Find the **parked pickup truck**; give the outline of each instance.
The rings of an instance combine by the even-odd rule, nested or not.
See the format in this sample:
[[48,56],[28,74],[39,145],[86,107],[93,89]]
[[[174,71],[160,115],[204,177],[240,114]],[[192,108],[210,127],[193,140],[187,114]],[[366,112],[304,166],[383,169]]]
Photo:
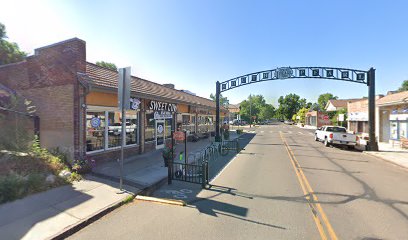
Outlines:
[[347,132],[346,128],[338,126],[325,126],[318,128],[315,132],[315,141],[322,141],[326,147],[333,145],[344,145],[351,149],[356,145],[357,137],[355,134],[347,133]]

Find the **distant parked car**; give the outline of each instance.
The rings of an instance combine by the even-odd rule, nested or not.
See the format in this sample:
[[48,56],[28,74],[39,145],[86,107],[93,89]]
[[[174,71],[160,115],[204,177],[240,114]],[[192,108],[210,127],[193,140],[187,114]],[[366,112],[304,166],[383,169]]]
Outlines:
[[289,120],[285,120],[284,123],[285,124],[289,125],[293,125],[294,123],[294,122]]
[[238,126],[247,125],[247,122],[243,120],[240,120],[236,119],[232,121],[232,125]]

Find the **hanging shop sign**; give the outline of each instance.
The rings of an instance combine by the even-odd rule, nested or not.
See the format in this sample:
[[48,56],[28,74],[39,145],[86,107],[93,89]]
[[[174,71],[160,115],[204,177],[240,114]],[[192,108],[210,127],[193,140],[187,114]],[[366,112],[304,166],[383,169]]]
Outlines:
[[130,109],[132,110],[136,110],[138,109],[141,102],[139,99],[135,98],[130,98]]
[[184,141],[185,139],[185,133],[181,131],[175,131],[173,134],[173,138],[178,141]]
[[176,112],[177,110],[177,104],[175,104],[163,102],[153,100],[152,99],[148,105],[148,107],[150,110],[157,111]]

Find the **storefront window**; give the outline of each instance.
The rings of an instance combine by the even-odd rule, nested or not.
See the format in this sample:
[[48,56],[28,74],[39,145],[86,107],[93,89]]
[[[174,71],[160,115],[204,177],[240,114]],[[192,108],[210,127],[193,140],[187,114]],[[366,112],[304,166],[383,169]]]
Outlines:
[[166,119],[165,122],[165,135],[166,139],[169,138],[171,138],[172,122],[172,119]]
[[403,138],[407,138],[407,122],[399,122],[399,139]]
[[155,125],[154,112],[152,111],[146,111],[145,126],[145,141],[147,142],[155,140]]
[[209,115],[202,115],[198,116],[198,132],[201,133],[205,133],[215,131],[215,128],[213,120],[213,116]]
[[398,125],[397,121],[391,121],[390,126],[391,135],[391,139],[397,140],[398,138]]
[[128,111],[126,114],[127,121],[126,132],[126,145],[137,144],[138,142],[138,112],[134,111]]
[[[121,117],[121,112],[117,111],[97,111],[87,110],[87,151],[92,151],[105,149],[117,147],[121,146],[121,134],[122,130],[121,125],[122,118]],[[126,145],[138,144],[138,111],[132,110],[126,111]],[[104,139],[106,135],[107,139]],[[107,116],[107,119],[104,118]]]
[[94,151],[104,149],[105,137],[105,112],[93,112],[89,111],[87,112],[86,121],[87,130],[86,135],[86,145],[87,151]]
[[108,148],[117,147],[117,146],[121,146],[121,130],[122,132],[121,125],[121,113],[119,112],[108,112]]
[[178,129],[179,127],[181,131],[186,131],[190,134],[196,133],[195,132],[195,116],[190,114],[183,114],[182,117],[182,122],[183,123],[179,124]]

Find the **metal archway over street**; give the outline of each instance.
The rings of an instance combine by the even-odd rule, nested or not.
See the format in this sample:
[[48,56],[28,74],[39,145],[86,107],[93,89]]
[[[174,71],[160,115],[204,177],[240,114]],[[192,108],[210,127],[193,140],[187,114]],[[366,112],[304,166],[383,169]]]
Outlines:
[[375,135],[375,69],[371,68],[367,71],[347,68],[325,67],[282,67],[280,68],[252,73],[233,78],[222,82],[217,81],[216,84],[216,141],[220,141],[220,109],[219,98],[221,93],[235,88],[255,83],[267,81],[291,79],[292,78],[299,78],[337,80],[365,84],[368,86],[368,96],[369,104],[368,102],[369,122],[369,141],[368,146],[370,151],[378,151],[378,144]]

